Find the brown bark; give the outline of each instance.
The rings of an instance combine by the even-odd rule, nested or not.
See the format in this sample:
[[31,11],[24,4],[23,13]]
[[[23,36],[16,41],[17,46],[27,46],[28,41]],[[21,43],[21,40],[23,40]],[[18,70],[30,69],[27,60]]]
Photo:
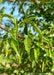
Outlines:
[[0,28],[6,31],[7,31],[4,27],[0,25]]
[[[8,32],[9,32],[9,30],[7,31],[4,27],[0,25],[0,28]],[[18,38],[20,38],[24,40],[25,38],[18,34]]]

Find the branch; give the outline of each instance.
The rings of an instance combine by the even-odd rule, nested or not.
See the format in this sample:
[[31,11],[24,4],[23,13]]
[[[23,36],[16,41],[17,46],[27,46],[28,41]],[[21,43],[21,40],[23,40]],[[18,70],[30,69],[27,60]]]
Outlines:
[[24,40],[25,38],[26,37],[22,37],[22,36],[18,34],[18,38],[20,38]]
[[[24,40],[25,38],[26,37],[22,37],[22,36],[18,34],[18,38],[20,38]],[[4,27],[0,25],[0,28],[8,32],[9,32],[9,30],[7,31]],[[46,46],[44,47],[47,49],[50,47]],[[54,47],[52,47],[53,52],[54,51]],[[39,45],[43,45],[43,41],[42,43]]]
[[7,31],[4,27],[0,25],[0,28],[6,31]]
[[[9,32],[9,30],[7,31],[4,27],[0,25],[0,28],[8,32]],[[24,40],[25,38],[18,34],[18,38],[20,38]]]

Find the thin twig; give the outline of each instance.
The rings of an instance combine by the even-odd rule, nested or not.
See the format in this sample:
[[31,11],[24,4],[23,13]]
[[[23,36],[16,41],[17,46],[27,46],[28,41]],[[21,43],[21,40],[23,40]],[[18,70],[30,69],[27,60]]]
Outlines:
[[7,31],[4,27],[0,25],[0,28],[6,31]]
[[[8,32],[9,32],[9,30],[7,31],[4,27],[0,25],[0,28]],[[18,34],[18,38],[20,38],[24,40],[25,38]]]

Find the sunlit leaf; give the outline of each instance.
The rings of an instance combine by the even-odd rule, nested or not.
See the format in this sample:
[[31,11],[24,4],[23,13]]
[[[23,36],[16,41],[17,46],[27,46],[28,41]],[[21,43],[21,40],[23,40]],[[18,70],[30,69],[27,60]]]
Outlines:
[[9,40],[8,40],[10,45],[14,50],[18,56],[20,56],[18,52],[17,41],[12,38]]
[[2,4],[3,0],[0,0],[0,6]]
[[29,54],[31,47],[31,41],[27,36],[24,41],[25,49]]

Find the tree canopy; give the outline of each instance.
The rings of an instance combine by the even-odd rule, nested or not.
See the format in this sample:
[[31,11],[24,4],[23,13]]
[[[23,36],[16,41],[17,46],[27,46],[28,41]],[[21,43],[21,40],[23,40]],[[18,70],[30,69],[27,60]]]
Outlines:
[[[54,0],[7,0],[9,1],[5,0],[1,0],[0,2],[0,6],[2,6],[0,10],[0,64],[1,62],[0,67],[1,65],[0,69],[1,71],[0,73],[13,74],[17,74],[22,73],[22,74],[26,72],[31,73],[53,73],[54,71]],[[9,7],[11,4],[11,9],[10,7],[9,11],[5,13],[5,10],[7,10],[6,5],[4,7],[4,5],[6,1]],[[14,17],[14,13],[15,11],[15,15]],[[10,10],[10,13],[7,13],[9,12]],[[5,20],[6,17],[6,22]],[[4,71],[2,70],[5,69]]]

